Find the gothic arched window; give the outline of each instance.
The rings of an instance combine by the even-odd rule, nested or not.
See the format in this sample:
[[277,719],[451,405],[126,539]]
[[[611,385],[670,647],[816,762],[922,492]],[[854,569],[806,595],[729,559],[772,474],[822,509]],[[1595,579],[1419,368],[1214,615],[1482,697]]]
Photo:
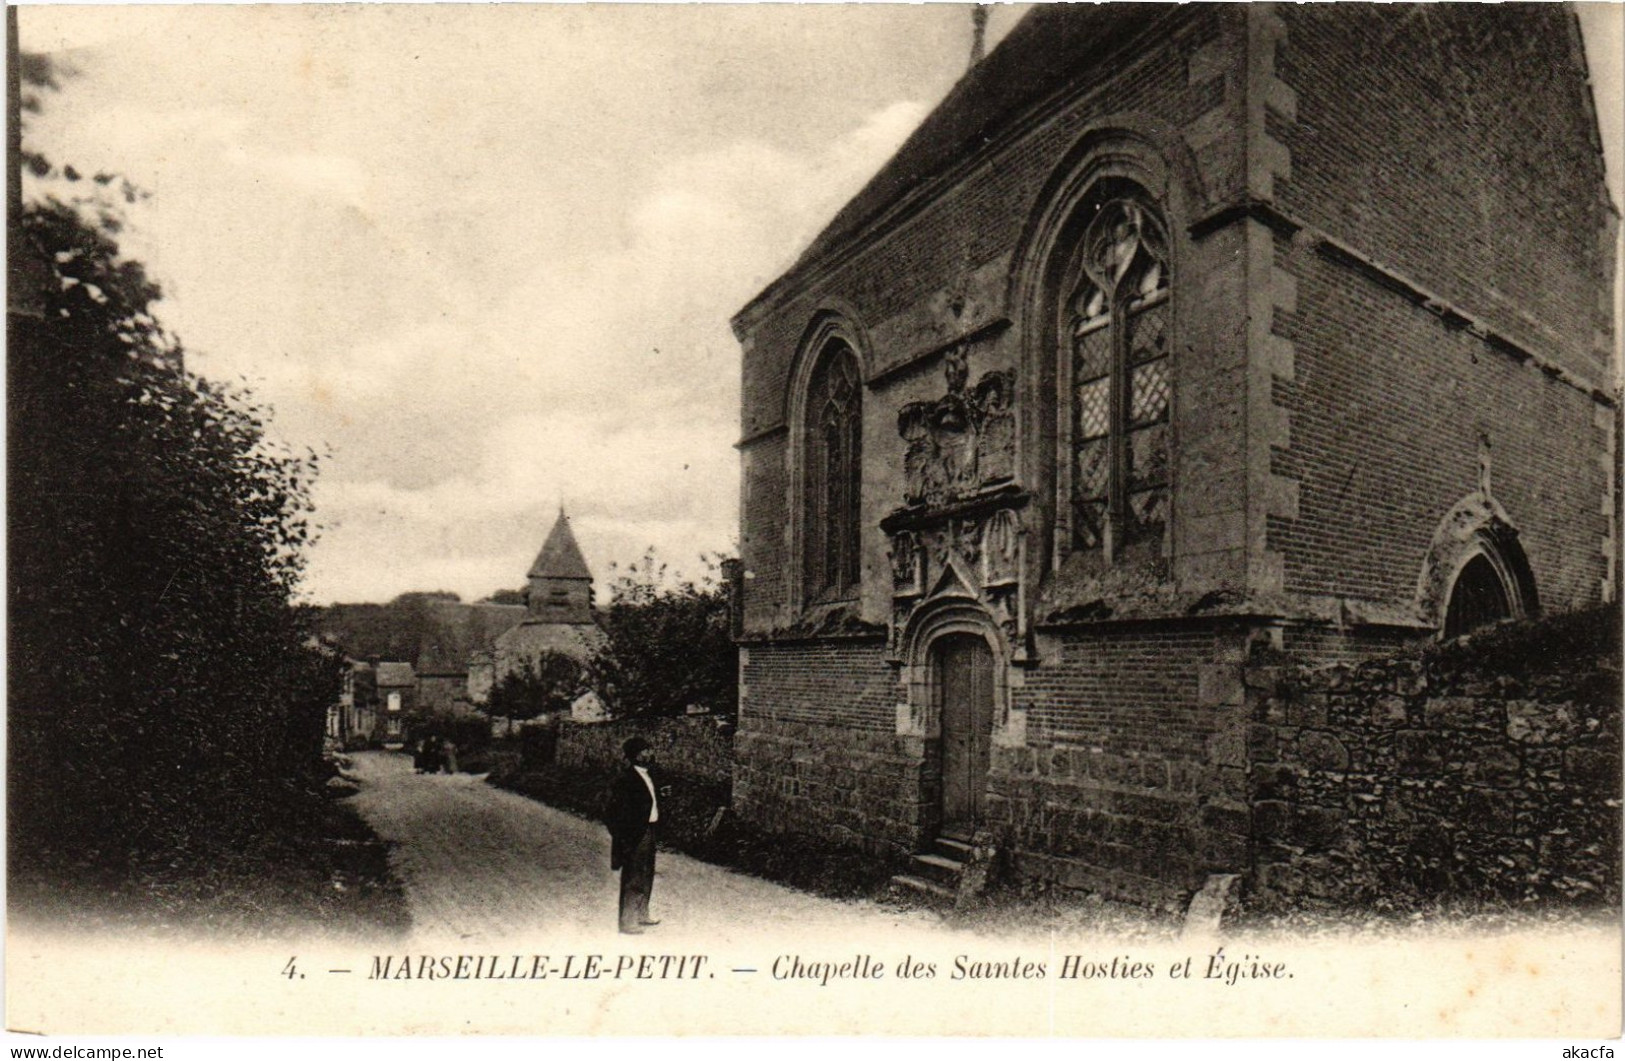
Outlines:
[[1109,562],[1138,542],[1153,544],[1159,554],[1168,519],[1169,468],[1168,427],[1171,387],[1169,364],[1169,278],[1167,237],[1159,216],[1137,187],[1116,181],[1093,196],[1085,229],[1060,300],[1062,355],[1071,362],[1072,549],[1080,551],[1099,550]]
[[803,549],[805,599],[810,603],[856,597],[860,577],[861,387],[856,357],[844,342],[835,341],[825,348],[810,380],[804,408]]

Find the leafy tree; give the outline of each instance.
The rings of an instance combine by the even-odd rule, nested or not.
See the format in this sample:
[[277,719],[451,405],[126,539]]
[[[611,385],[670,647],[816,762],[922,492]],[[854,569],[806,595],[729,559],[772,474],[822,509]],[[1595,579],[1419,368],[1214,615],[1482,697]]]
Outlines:
[[528,600],[528,590],[522,589],[499,589],[485,599],[484,603],[507,605],[526,605]]
[[440,591],[410,591],[398,595],[391,603],[397,605],[404,605],[408,606],[438,602],[460,603],[460,595],[453,591],[438,590]]
[[547,651],[528,661],[523,668],[509,672],[493,685],[486,709],[489,715],[520,720],[532,719],[544,714],[568,710],[573,701],[585,691],[585,674],[582,664],[574,658],[562,653]]
[[589,658],[591,684],[618,717],[680,715],[693,703],[727,714],[736,710],[737,652],[730,638],[727,593],[719,580],[717,559],[703,556],[707,571],[699,580],[669,579],[667,566],[659,561],[651,548],[639,562],[631,565],[610,585],[610,602],[599,623],[606,636],[605,644]]
[[418,663],[424,645],[435,643],[439,626],[430,603],[419,597],[383,604],[335,604],[322,608],[316,622],[321,633],[341,646],[345,652],[357,658]]
[[307,643],[304,625],[290,603],[311,534],[309,489],[318,458],[273,446],[264,433],[265,412],[246,392],[220,386],[185,371],[183,347],[153,315],[160,291],[141,265],[120,255],[113,213],[50,197],[26,206],[9,232],[12,261],[26,261],[35,315],[8,313],[9,794],[12,853],[117,870],[255,833],[271,814],[268,793],[314,769],[323,715],[338,691],[336,662]]

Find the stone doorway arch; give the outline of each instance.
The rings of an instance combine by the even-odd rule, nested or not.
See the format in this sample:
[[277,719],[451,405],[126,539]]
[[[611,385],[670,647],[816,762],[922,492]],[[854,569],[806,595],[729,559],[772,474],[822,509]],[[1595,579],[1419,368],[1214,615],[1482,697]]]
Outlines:
[[951,594],[926,603],[912,615],[903,639],[904,680],[907,697],[907,716],[900,718],[900,730],[924,738],[925,753],[922,798],[931,832],[952,829],[967,833],[975,830],[985,806],[993,746],[1008,739],[1010,647],[1003,630],[979,599]]

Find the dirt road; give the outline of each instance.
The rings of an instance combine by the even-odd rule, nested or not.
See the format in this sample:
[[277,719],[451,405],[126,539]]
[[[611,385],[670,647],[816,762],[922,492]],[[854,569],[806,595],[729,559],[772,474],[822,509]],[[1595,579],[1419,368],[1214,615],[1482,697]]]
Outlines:
[[[1619,1027],[1620,942],[1617,922],[1566,926],[1538,935],[1432,932],[1326,938],[1120,939],[1062,925],[1041,933],[980,933],[921,914],[819,899],[666,852],[661,853],[652,912],[664,922],[643,936],[615,932],[616,884],[602,827],[485,784],[475,776],[415,776],[406,757],[376,752],[355,758],[364,785],[353,801],[394,848],[414,923],[408,939],[237,943],[87,932],[7,934],[6,1014],[12,1028],[80,1034],[285,1034],[764,1035],[809,1034],[1156,1036],[1191,1033],[1254,1036],[1485,1035],[1603,1039]],[[1221,946],[1229,962],[1269,963],[1288,977],[1228,982],[1209,973]]]
[[[599,825],[489,785],[475,775],[416,775],[406,755],[370,751],[355,756],[355,771],[364,784],[353,803],[382,837],[395,843],[393,863],[406,888],[415,939],[509,945],[519,938],[601,937],[615,926],[618,876],[609,869],[609,834]],[[933,915],[822,899],[664,851],[660,853],[651,911],[663,923],[650,931],[650,943],[704,942],[711,944],[786,932],[804,938],[859,938],[868,932],[934,928],[938,920]]]

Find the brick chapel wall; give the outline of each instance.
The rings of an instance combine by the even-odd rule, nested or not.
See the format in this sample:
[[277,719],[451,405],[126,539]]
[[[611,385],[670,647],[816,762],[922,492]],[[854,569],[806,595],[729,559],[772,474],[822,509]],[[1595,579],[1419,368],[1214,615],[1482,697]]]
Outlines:
[[[1238,81],[1226,64],[1240,64],[1240,15],[1220,7],[1184,9],[1172,35],[1156,38],[1159,47],[1112,61],[1119,75],[1012,142],[1002,154],[963,174],[957,185],[820,277],[768,309],[743,315],[742,447],[746,482],[742,489],[742,558],[746,574],[745,632],[764,633],[795,620],[783,612],[794,576],[785,545],[788,440],[783,430],[792,362],[803,333],[821,307],[838,306],[866,332],[870,348],[866,380],[895,369],[1020,312],[1006,303],[1018,245],[1043,189],[1085,128],[1107,115],[1148,115],[1183,132],[1202,168],[1209,201],[1221,201],[1241,178]],[[901,462],[895,425],[896,405],[916,395],[866,393],[863,511],[864,620],[877,623],[886,620],[886,543],[879,519],[902,502]],[[1017,368],[1022,322],[1013,318],[1011,328],[972,349],[972,379],[987,367]],[[1194,270],[1176,281],[1176,295],[1196,314],[1210,292],[1211,279]],[[941,394],[941,373],[929,364],[905,372],[904,390]],[[1221,432],[1233,421],[1210,415],[1191,426],[1191,440]],[[1219,455],[1198,454],[1203,470],[1224,471]],[[1192,557],[1209,552],[1203,543],[1187,539],[1182,546]]]
[[897,674],[883,659],[884,645],[873,640],[749,645],[741,648],[740,714],[734,749],[733,807],[741,817],[774,832],[811,834],[886,854],[904,854],[915,850],[925,834],[929,801],[935,798],[924,783],[924,741],[895,734]]
[[1297,518],[1271,517],[1269,547],[1284,556],[1287,591],[1383,603],[1399,614],[1412,605],[1434,533],[1453,504],[1480,488],[1481,446],[1487,441],[1491,491],[1518,529],[1545,609],[1565,610],[1596,603],[1609,570],[1611,480],[1606,466],[1612,447],[1612,416],[1592,396],[1502,352],[1301,241],[1279,239],[1276,266],[1295,278],[1295,307],[1276,310],[1274,332],[1294,348],[1294,374],[1273,380],[1273,402],[1290,416],[1289,447],[1273,450],[1272,471],[1297,483]]
[[1335,663],[1358,663],[1375,656],[1389,655],[1416,645],[1430,635],[1426,632],[1400,629],[1385,629],[1366,626],[1340,628],[1333,626],[1310,626],[1295,623],[1282,630],[1281,647],[1286,653],[1302,662],[1317,665],[1327,665]]
[[1270,113],[1268,131],[1290,154],[1289,174],[1275,184],[1276,201],[1286,212],[1389,267],[1593,384],[1608,383],[1613,244],[1598,136],[1574,14],[1566,5],[1283,5],[1273,8],[1284,29],[1274,47],[1274,72],[1295,94],[1295,114]]
[[1315,665],[1259,658],[1248,668],[1250,793],[1258,862],[1252,885],[1257,903],[1295,905],[1305,898],[1366,908],[1455,895],[1519,899],[1554,898],[1619,902],[1620,701],[1618,620],[1590,612],[1481,632],[1463,642],[1351,664]]

